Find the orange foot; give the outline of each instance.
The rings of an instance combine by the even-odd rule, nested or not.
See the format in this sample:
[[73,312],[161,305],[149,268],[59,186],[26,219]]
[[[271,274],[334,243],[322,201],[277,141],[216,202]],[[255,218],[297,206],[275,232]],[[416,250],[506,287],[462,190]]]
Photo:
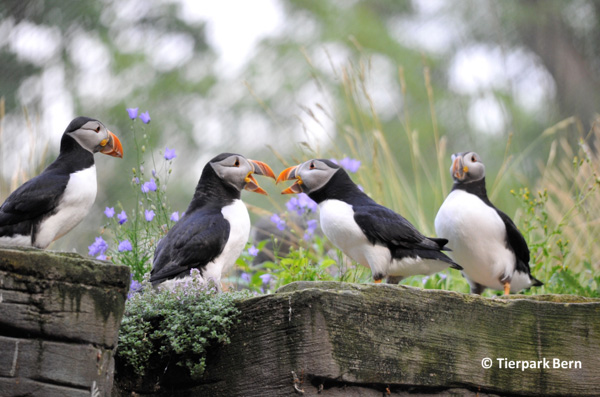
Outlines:
[[504,295],[509,295],[510,293],[510,282],[505,282],[504,285]]

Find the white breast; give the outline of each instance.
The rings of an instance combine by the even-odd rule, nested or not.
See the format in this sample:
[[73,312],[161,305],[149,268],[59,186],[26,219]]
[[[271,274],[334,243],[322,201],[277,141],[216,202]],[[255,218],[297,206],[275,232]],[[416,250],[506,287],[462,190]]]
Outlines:
[[248,212],[246,206],[241,200],[237,199],[230,205],[223,207],[221,211],[224,217],[230,224],[230,234],[222,253],[216,258],[212,262],[208,263],[203,273],[204,280],[213,279],[218,285],[221,279],[221,275],[226,273],[233,265],[241,253],[248,240],[251,226]]
[[97,190],[96,171],[95,164],[90,167],[71,174],[64,193],[54,214],[42,221],[35,237],[34,245],[39,248],[46,248],[50,243],[64,235],[77,225],[88,213],[93,204],[96,197]]
[[319,204],[320,218],[321,227],[328,239],[348,256],[360,264],[371,268],[373,276],[400,276],[405,277],[420,274],[430,274],[441,271],[448,267],[447,263],[435,260],[424,260],[419,257],[399,259],[392,259],[391,252],[386,246],[370,243],[360,227],[354,220],[354,212],[351,205],[339,200],[326,200]]
[[324,233],[331,242],[353,260],[364,266],[370,266],[366,254],[373,246],[368,240],[354,219],[354,213],[351,205],[339,200],[325,200],[319,204],[320,220],[320,226]]
[[384,246],[370,243],[360,227],[354,219],[354,212],[351,205],[339,200],[325,200],[319,204],[320,220],[320,226],[327,238],[335,245],[346,255],[363,266],[370,267],[373,275],[388,275],[391,264],[391,254],[388,248]]
[[463,273],[469,279],[487,287],[501,290],[503,287],[499,280],[507,275],[512,275],[516,266],[514,253],[506,247],[506,226],[496,211],[474,195],[461,190],[454,190],[448,196],[440,208],[435,220],[435,227],[438,237],[449,239],[448,247],[452,249],[451,255],[464,269]]

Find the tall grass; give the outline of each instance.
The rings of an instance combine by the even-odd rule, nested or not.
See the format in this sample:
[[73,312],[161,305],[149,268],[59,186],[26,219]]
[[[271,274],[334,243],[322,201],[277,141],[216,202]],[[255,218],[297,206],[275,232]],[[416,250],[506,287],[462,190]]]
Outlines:
[[[23,108],[23,119],[25,126],[25,131],[5,131],[4,123],[5,121],[5,101],[3,97],[0,97],[0,202],[2,202],[7,198],[9,194],[25,182],[38,174],[47,166],[49,161],[48,154],[48,139],[40,133],[37,120],[31,118],[27,108]],[[25,134],[26,134],[26,151],[19,151],[21,140],[17,136]],[[7,146],[7,142],[11,143],[11,147]]]
[[[514,219],[528,241],[532,256],[531,267],[534,275],[547,284],[543,287],[531,290],[524,293],[568,293],[591,296],[600,296],[600,265],[598,261],[600,250],[600,183],[597,153],[600,153],[600,134],[597,127],[585,137],[578,119],[570,117],[546,129],[523,150],[516,152],[511,148],[511,135],[507,138],[502,164],[495,178],[487,181],[489,197],[492,201],[513,196],[511,208],[501,208]],[[447,136],[440,132],[435,107],[435,96],[428,67],[423,68],[423,81],[429,102],[431,128],[425,131],[414,129],[406,108],[398,114],[404,138],[394,147],[388,139],[398,131],[386,131],[377,113],[371,96],[367,89],[370,70],[368,60],[361,60],[345,66],[336,72],[344,99],[332,109],[321,103],[314,105],[335,118],[335,136],[325,151],[304,141],[299,149],[300,159],[305,160],[312,156],[341,158],[346,155],[359,159],[364,164],[354,178],[373,199],[403,215],[426,235],[434,235],[434,217],[453,183],[449,172],[450,160],[447,150]],[[431,277],[414,277],[404,280],[405,284],[468,292],[468,285],[459,273],[449,269],[444,274]],[[540,177],[534,180],[526,179],[521,169],[531,157],[539,158],[537,165]],[[405,104],[408,95],[402,67],[399,67],[398,77]],[[569,138],[574,132],[581,137],[577,146],[573,146]],[[551,149],[547,158],[542,160],[540,154],[549,143]],[[316,86],[323,90],[332,85],[318,80]],[[410,168],[403,166],[402,157],[410,159]],[[319,80],[319,72],[313,71],[312,78]],[[321,124],[312,111],[307,111],[309,115]],[[486,290],[487,295],[496,294]]]
[[[500,199],[509,206],[501,209],[509,214],[526,237],[532,253],[531,265],[533,274],[547,285],[525,293],[570,293],[589,296],[600,296],[600,265],[598,261],[600,246],[600,182],[597,157],[600,152],[600,133],[598,127],[585,134],[576,118],[568,118],[544,130],[525,148],[517,152],[511,146],[511,136],[507,137],[502,163],[498,170],[488,170],[488,174],[497,176],[487,181],[491,202]],[[323,91],[323,97],[336,98],[329,91],[341,93],[337,102],[315,104],[335,125],[335,132],[325,131],[330,142],[319,146],[310,138],[298,144],[296,153],[284,155],[271,148],[284,167],[313,157],[340,158],[348,156],[361,160],[363,165],[353,177],[373,199],[403,215],[426,235],[434,236],[434,219],[438,209],[451,188],[450,161],[447,145],[448,139],[438,122],[435,94],[428,67],[423,68],[422,82],[428,102],[430,127],[417,129],[406,106],[397,113],[400,131],[392,131],[381,121],[369,91],[370,63],[364,58],[333,71],[337,80],[325,79],[316,69],[311,73],[318,89]],[[283,283],[299,279],[330,279],[368,281],[363,269],[352,264],[330,245],[325,238],[317,237],[310,241],[302,241],[303,223],[295,224],[289,216],[287,232],[278,238],[293,242],[291,252],[278,252],[270,263],[261,267],[254,266],[246,251],[238,263],[245,272],[254,273],[252,280],[256,288],[265,286],[260,276],[270,272],[278,279],[268,285],[274,289]],[[25,113],[32,144],[28,158],[29,166],[15,168],[11,183],[0,177],[0,196],[5,196],[25,180],[34,175],[45,162],[46,144],[40,156],[34,125]],[[404,280],[404,284],[468,292],[468,285],[460,274],[452,269],[431,277],[414,277]],[[279,199],[270,197],[258,206],[249,206],[250,211],[261,217],[285,211]],[[529,181],[521,170],[532,157],[539,159],[537,164],[539,177]],[[398,67],[398,80],[404,104],[408,102],[409,94],[403,68]],[[0,102],[0,154],[6,153],[3,143],[3,103]],[[309,107],[304,111],[320,125],[325,125]],[[257,99],[269,117],[276,117],[263,100]],[[577,145],[570,138],[575,133],[581,137]],[[548,145],[550,149],[547,158],[540,155]],[[162,224],[169,226],[165,211]],[[164,228],[154,237],[167,233]],[[135,236],[127,236],[133,242]]]

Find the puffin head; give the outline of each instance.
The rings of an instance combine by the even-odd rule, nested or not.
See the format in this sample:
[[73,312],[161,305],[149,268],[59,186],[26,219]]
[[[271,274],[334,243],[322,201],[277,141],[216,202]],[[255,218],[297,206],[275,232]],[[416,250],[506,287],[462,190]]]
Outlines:
[[485,176],[485,167],[481,160],[480,156],[474,152],[459,152],[461,153],[456,153],[451,156],[452,164],[450,171],[455,183],[468,183],[482,180]]
[[326,185],[333,176],[341,167],[329,160],[323,159],[312,159],[298,165],[287,168],[280,173],[277,179],[277,183],[282,181],[296,179],[295,183],[280,193],[284,194],[293,194],[302,192],[308,194],[318,190]]
[[71,137],[82,147],[92,153],[99,152],[108,155],[121,158],[123,157],[123,151],[121,143],[117,136],[107,129],[100,121],[86,117],[78,117],[73,119],[63,134]]
[[267,192],[262,189],[252,174],[263,175],[275,179],[275,176],[271,168],[265,163],[259,161],[247,159],[243,156],[238,154],[222,153],[211,160],[209,163],[219,178],[231,185],[240,191],[244,189],[253,192],[267,195]]

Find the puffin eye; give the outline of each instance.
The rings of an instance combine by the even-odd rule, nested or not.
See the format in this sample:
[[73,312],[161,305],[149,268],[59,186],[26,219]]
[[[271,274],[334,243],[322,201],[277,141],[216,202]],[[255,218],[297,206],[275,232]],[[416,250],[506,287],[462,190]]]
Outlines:
[[95,130],[97,134],[100,130],[100,126],[97,126]]
[[309,165],[309,169],[311,169],[311,170],[315,168],[314,162],[311,162],[310,167]]
[[472,162],[476,162],[476,157],[474,156],[472,156],[471,160]]
[[234,164],[234,166],[238,167],[240,166],[240,162],[238,158],[236,158],[236,160]]

